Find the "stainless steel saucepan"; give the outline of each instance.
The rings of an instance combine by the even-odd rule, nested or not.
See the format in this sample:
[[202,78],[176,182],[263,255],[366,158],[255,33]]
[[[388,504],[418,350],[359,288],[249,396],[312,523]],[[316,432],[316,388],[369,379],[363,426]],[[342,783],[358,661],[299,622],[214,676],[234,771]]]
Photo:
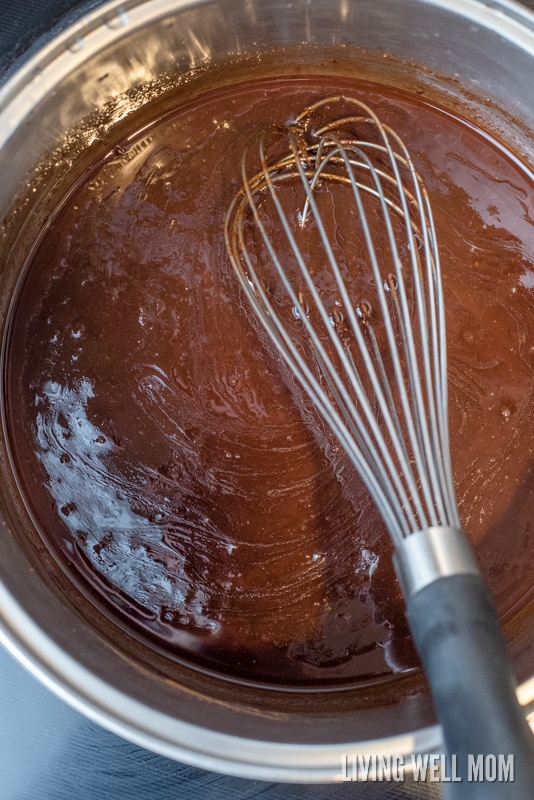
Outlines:
[[[260,65],[263,72],[286,73],[299,69],[334,70],[348,75],[392,82],[401,87],[420,87],[454,110],[468,115],[509,146],[528,167],[534,168],[534,14],[506,0],[292,0],[112,0],[71,27],[27,61],[0,89],[0,323],[4,326],[10,299],[36,231],[43,225],[66,184],[106,147],[138,106],[149,101],[156,109],[228,80],[225,65],[234,62],[233,76],[246,76]],[[286,691],[240,685],[171,661],[134,638],[86,599],[53,562],[32,531],[32,524],[18,496],[4,441],[0,441],[0,639],[23,665],[60,697],[108,729],[161,754],[208,769],[257,779],[310,782],[340,781],[342,754],[404,754],[439,750],[441,738],[428,693],[414,676],[398,677],[379,690]],[[534,601],[504,625],[520,681],[519,695],[527,713],[534,708]]]

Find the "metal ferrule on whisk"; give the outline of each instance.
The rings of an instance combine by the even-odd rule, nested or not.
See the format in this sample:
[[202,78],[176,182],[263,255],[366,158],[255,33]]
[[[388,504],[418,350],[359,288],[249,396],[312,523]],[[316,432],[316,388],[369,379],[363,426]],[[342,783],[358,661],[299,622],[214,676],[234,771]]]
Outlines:
[[430,584],[440,579],[457,575],[476,575],[480,573],[474,553],[466,533],[458,528],[446,526],[437,526],[416,532],[404,539],[396,548],[393,558],[396,573],[405,598],[413,596]]

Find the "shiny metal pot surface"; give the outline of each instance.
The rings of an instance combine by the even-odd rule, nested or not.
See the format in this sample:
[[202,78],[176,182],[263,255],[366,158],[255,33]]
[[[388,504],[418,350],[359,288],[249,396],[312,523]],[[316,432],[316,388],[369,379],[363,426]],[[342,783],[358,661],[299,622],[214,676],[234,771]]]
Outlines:
[[[464,0],[124,0],[113,0],[71,27],[23,65],[0,90],[0,254],[0,318],[4,326],[11,296],[32,239],[31,232],[46,222],[67,173],[74,172],[105,148],[107,139],[142,102],[160,104],[225,80],[224,65],[231,60],[242,65],[243,75],[258,61],[269,72],[286,72],[306,64],[325,70],[321,54],[336,54],[338,72],[420,86],[482,122],[496,137],[507,141],[528,167],[534,167],[534,15],[512,2]],[[88,602],[53,565],[31,535],[32,523],[18,497],[7,452],[2,442],[0,503],[5,517],[0,532],[0,638],[16,658],[55,693],[100,724],[151,750],[204,768],[257,779],[312,782],[341,780],[341,754],[403,754],[436,750],[440,745],[440,729],[435,724],[430,700],[420,683],[401,678],[379,694],[358,690],[322,692],[291,692],[242,686],[172,663],[135,639]],[[520,698],[527,708],[534,702],[534,609],[528,609],[505,627],[521,681]]]

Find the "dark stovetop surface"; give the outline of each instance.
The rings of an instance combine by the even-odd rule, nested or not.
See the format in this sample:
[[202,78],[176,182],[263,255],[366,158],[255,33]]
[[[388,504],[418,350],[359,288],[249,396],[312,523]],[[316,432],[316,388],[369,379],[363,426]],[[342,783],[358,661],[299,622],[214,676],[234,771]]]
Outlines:
[[[130,743],[92,723],[51,694],[21,667],[0,646],[0,800],[150,800],[249,800],[261,796],[263,800],[348,800],[394,800],[437,799],[440,795],[437,785],[418,785],[407,779],[403,784],[343,784],[332,786],[313,786],[271,783],[233,778],[193,768],[156,755]],[[53,34],[100,4],[102,0],[0,0],[0,82],[4,79],[30,51],[36,49]],[[525,3],[534,9],[534,0]]]
[[250,800],[261,796],[261,800],[436,800],[441,797],[437,784],[417,784],[408,779],[403,783],[382,783],[323,785],[304,785],[271,783],[234,778],[190,767],[149,752],[118,737],[85,718],[53,695],[30,675],[0,646],[0,800]]

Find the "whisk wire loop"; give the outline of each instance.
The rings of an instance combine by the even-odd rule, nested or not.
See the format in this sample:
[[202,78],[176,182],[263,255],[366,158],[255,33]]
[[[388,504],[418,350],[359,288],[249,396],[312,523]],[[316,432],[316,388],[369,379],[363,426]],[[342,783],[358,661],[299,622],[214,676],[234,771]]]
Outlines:
[[[296,159],[296,167],[299,172],[310,208],[319,231],[333,274],[368,376],[380,406],[385,425],[390,435],[397,458],[401,461],[403,477],[411,490],[411,497],[421,518],[425,516],[417,493],[415,478],[409,461],[405,458],[406,450],[397,434],[397,429],[390,414],[390,405],[384,396],[382,385],[375,368],[360,325],[356,317],[353,304],[347,290],[315,200],[300,162]],[[412,524],[416,525],[408,496],[399,478],[398,471],[380,429],[380,425],[372,409],[367,395],[358,390],[362,386],[361,381],[355,381],[353,374],[353,362],[349,361],[339,338],[328,324],[328,313],[306,266],[300,259],[299,263],[310,290],[352,385],[355,389],[366,419],[385,462],[390,478],[394,483]],[[365,213],[361,196],[347,153],[337,138],[332,136],[331,141],[344,162],[349,176],[360,218],[371,265],[379,291],[383,296],[383,289],[380,279],[380,271],[372,236]],[[356,148],[354,153],[367,164],[380,196],[380,181],[365,153]],[[308,331],[315,348],[321,347],[321,342],[311,324]],[[334,380],[342,382],[333,363],[329,360],[328,367]],[[357,409],[349,398],[349,413],[359,417]],[[391,328],[391,322],[384,297],[383,303],[387,314],[386,325]],[[394,335],[391,329],[391,341],[394,345]],[[380,358],[381,371],[383,375],[383,363]],[[407,403],[405,411],[410,414]],[[389,215],[387,207],[385,213]]]
[[[244,208],[237,211],[236,228],[230,233],[227,229],[227,244],[234,253],[239,249],[248,272],[237,271],[238,279],[254,310],[275,345],[282,354],[292,372],[297,375],[304,389],[313,400],[317,408],[329,425],[361,474],[372,495],[384,510],[384,517],[389,530],[396,531],[403,527],[402,516],[396,513],[386,494],[387,489],[371,468],[379,459],[372,446],[361,448],[355,446],[354,432],[343,421],[332,405],[306,361],[301,355],[279,319],[258,277],[243,240],[243,232],[242,225]],[[268,238],[259,217],[256,223],[267,244]],[[254,215],[258,213],[252,195],[247,198]],[[301,314],[305,313],[297,298],[296,304]]]
[[[422,373],[424,380],[429,421],[428,427],[425,416],[421,420],[421,432],[425,439],[425,446],[432,449],[433,457],[428,459],[431,480],[434,488],[440,518],[446,516],[439,487],[443,485],[443,460],[441,456],[442,450],[439,433],[439,397],[443,394],[444,387],[434,367],[439,363],[439,353],[441,342],[437,326],[435,303],[435,286],[441,287],[441,281],[436,281],[434,258],[438,257],[437,248],[430,248],[428,229],[428,216],[431,212],[427,195],[425,204],[423,201],[421,185],[407,149],[396,133],[390,129],[390,134],[394,136],[404,154],[413,183],[416,202],[420,217],[419,227],[423,238],[424,263],[427,269],[426,282],[421,274],[421,264],[415,244],[412,226],[407,224],[406,228],[410,243],[410,252],[414,278],[413,284],[417,296],[416,305],[421,341],[421,351],[423,363]],[[394,170],[399,179],[399,190],[403,196],[403,208],[409,214],[409,205],[406,201],[402,182],[395,162]],[[402,319],[406,321],[407,332],[410,337],[412,329],[404,306]],[[433,362],[430,349],[430,342],[436,342],[437,356]],[[406,350],[413,358],[415,354],[415,348],[410,341]],[[430,318],[430,336],[427,315],[425,291],[427,293]],[[410,374],[419,379],[420,372],[414,368]],[[420,386],[416,386],[413,391],[421,391]]]
[[[439,461],[436,457],[437,425],[429,346],[428,327],[424,289],[433,291],[433,282],[429,287],[424,284],[420,271],[420,264],[411,217],[410,206],[397,162],[388,137],[392,136],[399,146],[412,183],[416,200],[415,205],[419,212],[419,223],[427,265],[433,259],[429,247],[427,222],[421,196],[420,182],[409,154],[400,137],[390,127],[382,125],[379,130],[389,157],[404,219],[413,276],[413,285],[416,296],[415,307],[420,331],[420,353],[423,364],[424,386],[418,363],[403,273],[403,266],[399,257],[396,238],[393,232],[389,212],[381,203],[391,249],[394,256],[399,292],[392,292],[402,336],[403,352],[409,363],[407,370],[413,412],[417,423],[415,428],[418,444],[414,451],[422,488],[430,515],[430,525],[436,525],[438,518],[443,520],[445,513],[439,479]],[[399,383],[403,405],[407,400],[398,368],[398,359],[395,357],[395,369]],[[398,348],[388,335],[392,352],[398,357]],[[382,314],[389,319],[389,313],[381,298]],[[406,420],[412,434],[411,417],[407,415]],[[433,453],[431,458],[420,458],[423,453]],[[417,413],[425,406],[429,415]],[[433,494],[436,508],[427,499]],[[380,124],[377,117],[371,112],[376,124]],[[432,308],[432,299],[429,295],[429,303]],[[426,389],[426,397],[422,396]]]
[[[379,424],[371,408],[369,400],[353,367],[353,362],[347,358],[347,353],[333,327],[328,313],[298,246],[295,237],[274,186],[265,153],[265,138],[261,137],[259,145],[260,160],[263,170],[264,178],[288,241],[315,307],[319,311],[323,324],[351,386],[355,391],[382,457],[385,461],[390,478],[394,483],[413,524],[415,523],[409,500],[389,451],[380,432]],[[281,281],[308,334],[314,350],[315,358],[319,360],[323,376],[325,376],[346,424],[360,445],[360,449],[369,454],[369,443],[366,439],[367,432],[360,413],[354,404],[340,373],[327,353],[322,341],[317,335],[301,302],[300,297],[282,265],[267,236],[264,240]],[[321,236],[328,260],[342,294],[346,309],[351,319],[354,334],[357,338],[367,371],[372,378],[375,390],[382,400],[379,383],[376,379],[374,368],[340,274],[334,254],[299,157],[299,141],[290,131],[289,143],[311,208]],[[383,474],[379,471],[376,476],[386,491],[390,486],[382,481]],[[262,224],[259,229],[263,238],[267,235]]]
[[[414,425],[414,417],[404,379],[400,356],[381,276],[380,269],[373,242],[368,219],[365,213],[360,192],[355,180],[351,163],[344,148],[338,143],[350,179],[364,234],[376,283],[376,287],[399,391],[409,435],[418,446],[413,447],[416,466],[420,475],[425,471],[424,443],[420,434],[420,426]],[[401,261],[398,252],[389,209],[384,200],[382,183],[372,163],[365,153],[358,149],[357,153],[367,164],[377,191],[393,259],[398,286],[398,290],[392,289],[391,294],[396,301],[397,311],[406,312],[407,302]],[[405,324],[403,313],[397,313],[404,350],[409,353],[412,360],[411,368],[408,372],[413,397],[419,388],[417,380],[417,365],[414,361],[415,348],[410,340],[411,328]],[[431,513],[431,524],[436,524],[436,518],[433,512],[431,493],[426,481],[421,480],[421,486],[427,505]],[[417,503],[419,516],[422,521],[427,522],[416,492],[412,492],[412,500]],[[401,462],[401,467],[405,478],[413,475],[409,462]],[[394,445],[398,458],[403,450],[396,436]],[[408,224],[409,219],[404,212],[404,217]],[[399,294],[401,299],[400,307],[398,301]]]

